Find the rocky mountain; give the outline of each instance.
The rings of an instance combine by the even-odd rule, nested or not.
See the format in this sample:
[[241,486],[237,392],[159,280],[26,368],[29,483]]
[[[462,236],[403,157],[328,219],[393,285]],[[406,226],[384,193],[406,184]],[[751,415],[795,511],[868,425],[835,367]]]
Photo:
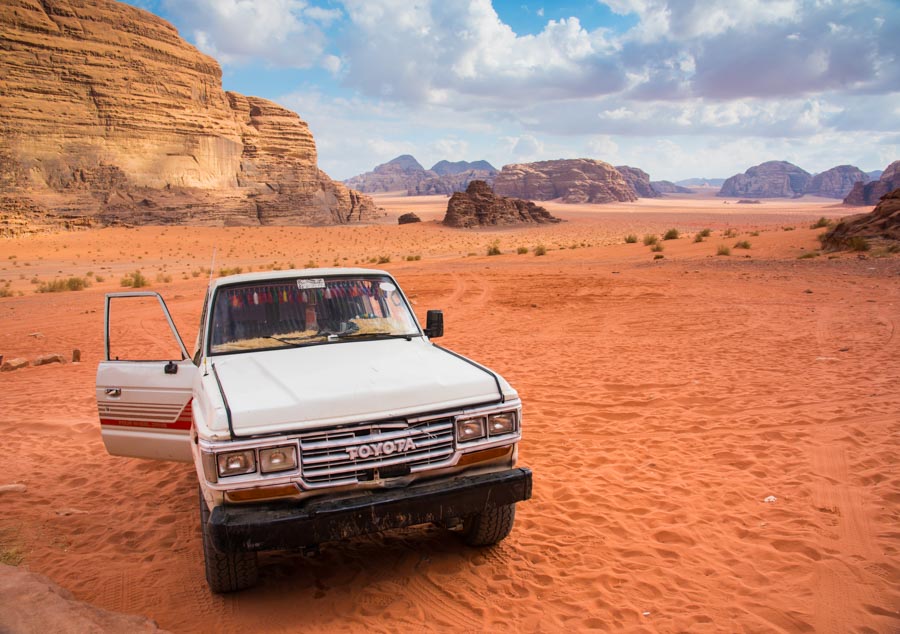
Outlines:
[[869,176],[856,167],[849,165],[841,165],[815,175],[809,182],[804,192],[806,194],[842,199],[851,191],[856,182],[865,183],[869,181]]
[[358,175],[344,181],[346,185],[367,193],[374,193],[396,191],[405,191],[409,195],[449,195],[455,192],[464,191],[472,180],[484,180],[491,183],[498,172],[486,161],[465,162],[465,161],[451,162],[444,160],[438,162],[430,170],[426,170],[415,158],[409,155],[403,155],[378,166],[373,171]]
[[318,168],[315,143],[307,125],[297,114],[267,100],[223,91],[219,64],[180,38],[173,25],[141,9],[108,0],[5,0],[0,15],[0,112],[0,150],[3,212],[22,215],[24,209],[69,222],[223,224],[324,224],[353,222],[374,217],[376,210],[372,200],[333,181]]
[[472,162],[462,161],[451,162],[443,160],[432,166],[431,170],[440,176],[457,174],[474,171],[492,172],[495,174],[499,171],[487,161],[481,160]]
[[449,201],[443,224],[452,227],[464,228],[482,226],[511,225],[531,223],[556,223],[562,221],[552,216],[546,209],[528,201],[496,195],[485,181],[472,181],[464,192],[454,193]]
[[720,178],[689,178],[687,179],[683,179],[675,182],[676,185],[686,187],[721,187],[724,183],[726,179]]
[[627,166],[616,166],[616,170],[620,173],[639,198],[651,198],[660,197],[661,194],[655,190],[651,184],[649,174],[638,168]]
[[875,208],[869,213],[855,215],[844,219],[822,237],[822,243],[828,248],[844,248],[852,237],[859,237],[871,240],[885,240],[900,241],[900,187],[883,195]]
[[882,173],[879,179],[866,183],[860,182],[856,183],[843,201],[844,204],[860,206],[877,204],[881,197],[900,187],[900,160],[891,163]]
[[743,174],[738,174],[726,180],[717,195],[731,197],[776,198],[782,197],[791,198],[802,196],[811,178],[809,173],[793,164],[783,161],[770,161],[750,168]]
[[872,170],[874,171],[866,172],[866,173],[870,180],[879,180],[883,173],[883,170]]
[[504,166],[494,181],[494,189],[497,194],[533,200],[548,200],[559,199],[566,203],[606,203],[618,201],[634,201],[638,198],[631,187],[615,167],[605,162],[591,159],[563,159],[523,164],[513,164]]
[[662,180],[664,181],[651,181],[652,188],[657,192],[661,194],[679,193],[688,194],[692,194],[697,193],[692,189],[679,185],[670,181]]

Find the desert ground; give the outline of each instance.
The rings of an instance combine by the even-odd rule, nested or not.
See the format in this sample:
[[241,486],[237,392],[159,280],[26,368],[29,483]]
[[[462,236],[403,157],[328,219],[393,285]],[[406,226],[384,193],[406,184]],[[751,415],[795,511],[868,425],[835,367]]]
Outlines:
[[[0,242],[0,278],[11,296],[0,299],[0,352],[6,360],[81,350],[81,362],[30,367],[0,374],[4,467],[0,473],[0,561],[46,575],[82,600],[104,609],[148,616],[172,632],[431,631],[886,632],[900,632],[900,390],[900,256],[872,252],[811,255],[817,248],[815,221],[856,212],[826,200],[768,201],[754,205],[685,196],[606,206],[545,205],[567,223],[517,229],[453,230],[439,226],[447,198],[384,197],[376,199],[387,211],[381,223],[369,226],[228,228],[138,227],[36,235]],[[103,296],[137,268],[165,298],[187,345],[194,341],[208,270],[284,268],[334,264],[384,267],[399,279],[423,321],[427,308],[445,310],[446,346],[500,371],[519,391],[525,404],[520,462],[534,471],[534,499],[519,505],[513,535],[493,549],[469,549],[438,528],[425,527],[324,545],[319,556],[270,552],[261,557],[261,584],[229,597],[210,594],[204,578],[193,466],[108,457],[101,442],[94,393],[94,373],[103,353]],[[92,281],[85,290],[37,294],[40,284],[74,276]],[[654,253],[641,239],[673,228],[682,233]],[[409,210],[424,222],[397,227],[396,218]],[[693,236],[706,227],[712,234],[699,243]],[[495,240],[503,254],[485,255]]]

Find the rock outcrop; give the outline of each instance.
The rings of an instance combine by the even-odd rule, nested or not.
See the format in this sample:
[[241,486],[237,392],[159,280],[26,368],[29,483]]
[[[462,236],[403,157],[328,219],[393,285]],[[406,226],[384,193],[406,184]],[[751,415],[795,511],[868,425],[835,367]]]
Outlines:
[[99,634],[124,632],[161,634],[165,632],[152,620],[142,617],[107,611],[78,600],[67,590],[57,585],[47,577],[11,566],[0,564],[0,632],[90,632]]
[[650,181],[649,174],[638,168],[627,166],[616,166],[615,169],[622,175],[625,180],[631,187],[639,198],[651,198],[660,197],[660,193],[654,189]]
[[499,196],[494,193],[488,184],[483,181],[472,181],[465,192],[457,192],[450,198],[443,224],[448,226],[465,228],[483,226],[512,225],[530,223],[556,223],[562,221],[552,216],[546,209],[524,200]]
[[420,218],[416,213],[411,212],[400,215],[398,219],[398,224],[400,225],[416,223],[422,222]]
[[717,195],[724,197],[784,198],[795,198],[803,195],[811,178],[809,173],[793,164],[783,161],[770,161],[750,168],[743,174],[738,174],[726,180]]
[[891,163],[882,173],[879,179],[867,183],[859,182],[854,185],[843,201],[844,204],[858,206],[872,205],[877,204],[882,197],[900,187],[900,160]]
[[409,155],[402,155],[386,163],[377,166],[373,171],[358,175],[344,181],[346,185],[367,193],[404,191],[409,195],[449,195],[456,192],[464,191],[472,180],[482,180],[491,183],[498,172],[486,161],[467,162],[463,161],[454,162],[442,161],[435,164],[430,170],[426,170],[415,158]]
[[651,181],[651,185],[655,191],[661,194],[670,194],[674,193],[691,194],[697,193],[692,189],[679,185],[667,180],[661,181]]
[[34,208],[53,218],[91,218],[103,223],[267,224],[326,224],[351,222],[373,218],[377,210],[371,200],[335,182],[317,167],[316,145],[307,125],[297,114],[266,100],[222,91],[220,65],[180,38],[173,25],[141,9],[108,0],[6,0],[0,15],[0,112],[0,155],[4,201],[0,212],[10,217],[23,207]]
[[505,165],[494,181],[494,190],[500,195],[540,201],[558,199],[565,203],[595,203],[628,202],[637,200],[636,194],[616,168],[606,162],[589,159],[563,159],[523,164]]
[[805,194],[840,199],[845,198],[852,189],[856,182],[865,183],[869,181],[868,175],[855,166],[847,165],[841,165],[815,175],[809,182],[804,192]]
[[900,187],[884,195],[880,200],[875,209],[868,213],[855,215],[844,219],[822,237],[822,244],[827,248],[837,249],[844,248],[852,238],[856,237],[878,241],[883,240],[900,241]]

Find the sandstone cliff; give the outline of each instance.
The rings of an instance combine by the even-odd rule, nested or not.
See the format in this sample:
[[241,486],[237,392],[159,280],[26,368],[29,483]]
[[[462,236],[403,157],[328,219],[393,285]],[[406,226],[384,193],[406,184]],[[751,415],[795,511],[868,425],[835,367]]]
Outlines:
[[528,201],[498,196],[493,192],[488,184],[483,181],[472,181],[465,192],[457,192],[450,198],[443,225],[466,228],[480,226],[511,225],[529,223],[558,223],[560,219],[553,217],[547,210]]
[[891,163],[882,173],[879,179],[868,183],[860,182],[856,183],[843,201],[844,204],[857,206],[874,205],[885,195],[900,187],[900,160]]
[[315,142],[306,124],[294,113],[266,100],[222,91],[220,66],[180,38],[174,26],[145,11],[109,0],[5,0],[0,16],[0,112],[0,152],[10,160],[2,169],[5,211],[17,205],[41,210],[51,217],[90,218],[103,222],[230,224],[328,224],[370,219],[377,212],[371,200],[330,179],[318,169]]
[[649,174],[638,168],[627,166],[616,166],[615,169],[619,172],[634,191],[637,196],[641,198],[651,198],[660,197],[660,192],[656,191],[651,184]]
[[900,241],[900,189],[895,189],[882,197],[876,207],[869,213],[855,215],[844,219],[822,237],[822,243],[828,248],[843,248],[852,237],[859,237],[875,241],[885,240]]
[[841,165],[820,173],[812,177],[805,190],[805,194],[841,199],[845,198],[856,182],[865,183],[869,181],[869,177],[857,167],[849,165]]
[[810,174],[793,164],[783,161],[770,161],[750,168],[743,174],[738,174],[726,180],[719,191],[718,196],[737,197],[770,198],[777,198],[781,197],[792,198],[802,196],[811,178]]
[[404,191],[409,195],[449,195],[456,192],[464,191],[472,180],[482,180],[491,183],[496,175],[496,170],[486,161],[465,162],[467,161],[450,162],[443,160],[435,164],[430,170],[426,170],[415,158],[409,155],[402,155],[386,163],[376,166],[373,171],[358,175],[344,181],[346,185],[367,193],[374,193],[396,191]]
[[533,200],[548,200],[559,199],[565,203],[606,203],[620,201],[636,201],[637,197],[633,190],[618,171],[611,164],[591,159],[564,159],[523,164],[515,164],[504,166],[494,181],[494,189],[498,194]]

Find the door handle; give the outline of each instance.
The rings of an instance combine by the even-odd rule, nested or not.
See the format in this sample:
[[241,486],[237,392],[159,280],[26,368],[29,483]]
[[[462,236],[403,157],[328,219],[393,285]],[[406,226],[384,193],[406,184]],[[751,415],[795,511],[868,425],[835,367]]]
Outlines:
[[114,387],[112,388],[105,388],[105,394],[109,397],[115,398],[120,397],[122,392],[121,388]]

